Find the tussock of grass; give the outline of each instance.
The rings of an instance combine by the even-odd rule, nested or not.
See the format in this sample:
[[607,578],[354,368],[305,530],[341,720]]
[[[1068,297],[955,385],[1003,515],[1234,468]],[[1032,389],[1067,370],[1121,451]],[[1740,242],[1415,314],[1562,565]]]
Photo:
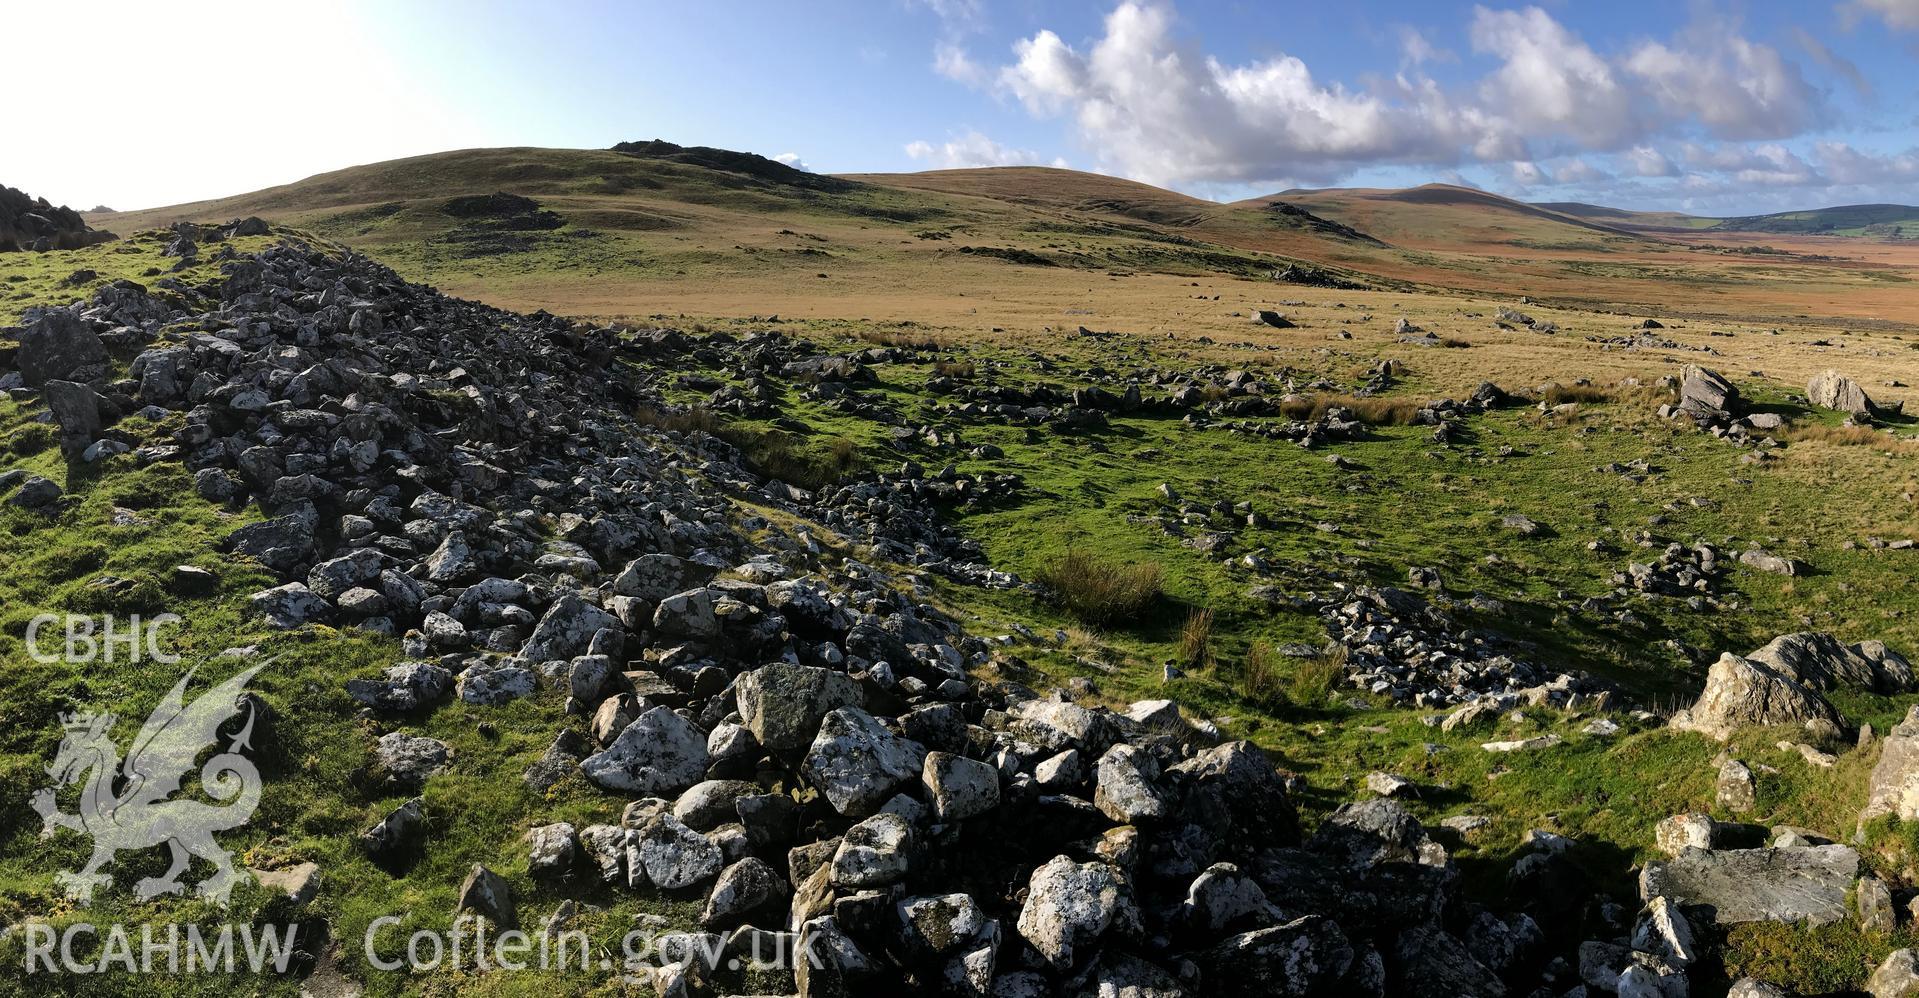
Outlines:
[[940,376],[964,380],[976,377],[976,365],[970,361],[938,361],[933,366],[933,373]]
[[1211,609],[1194,607],[1190,609],[1181,629],[1179,643],[1179,661],[1188,668],[1197,668],[1208,664],[1212,656],[1211,647],[1215,615]]
[[1347,656],[1344,646],[1336,646],[1325,653],[1302,661],[1295,669],[1289,681],[1288,695],[1293,703],[1304,706],[1323,706],[1330,702],[1333,691],[1340,677],[1344,674]]
[[1370,425],[1411,425],[1421,405],[1411,400],[1399,398],[1360,397],[1347,394],[1323,393],[1311,396],[1294,396],[1283,400],[1280,407],[1282,413],[1289,418],[1301,420],[1317,420],[1334,408],[1347,409],[1357,420]]
[[1596,385],[1586,384],[1567,385],[1554,382],[1545,386],[1540,393],[1541,400],[1550,405],[1558,405],[1570,403],[1583,404],[1599,404],[1613,401],[1614,397],[1611,391]]
[[1779,431],[1775,436],[1789,443],[1815,442],[1838,446],[1857,446],[1876,447],[1907,454],[1919,453],[1919,441],[1898,438],[1879,428],[1857,425],[1796,424]]
[[1058,604],[1087,625],[1105,627],[1139,615],[1148,609],[1160,598],[1162,591],[1162,573],[1157,563],[1130,564],[1106,559],[1076,548],[1063,553],[1042,567],[1036,575],[1036,580],[1053,590]]
[[878,346],[918,350],[935,351],[952,349],[958,342],[952,337],[919,329],[860,329],[853,334],[860,340]]
[[687,433],[702,432],[718,436],[724,421],[710,410],[702,406],[692,406],[679,411],[665,411],[649,407],[642,407],[636,414],[636,421],[669,432]]
[[1256,640],[1251,643],[1240,669],[1238,687],[1240,695],[1251,704],[1264,708],[1274,707],[1284,699],[1281,676],[1277,666],[1278,655],[1269,641]]

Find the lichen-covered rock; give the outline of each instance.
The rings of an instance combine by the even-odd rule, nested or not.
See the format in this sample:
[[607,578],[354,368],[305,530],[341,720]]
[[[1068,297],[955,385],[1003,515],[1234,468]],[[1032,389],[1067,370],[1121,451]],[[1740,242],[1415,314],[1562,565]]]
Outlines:
[[677,794],[703,779],[707,766],[706,734],[692,723],[666,707],[654,707],[626,726],[607,748],[585,758],[580,768],[589,780],[605,789],[640,795]]
[[842,707],[827,713],[804,759],[803,771],[808,781],[821,791],[837,812],[859,818],[872,813],[893,796],[901,784],[918,775],[926,752],[923,747],[886,729],[872,715],[856,707]]
[[1692,706],[1675,714],[1670,723],[1675,729],[1695,731],[1723,741],[1737,731],[1749,727],[1782,725],[1803,726],[1810,722],[1843,727],[1844,720],[1836,709],[1816,692],[1763,663],[1729,654],[1723,654],[1710,670],[1704,690]]
[[843,706],[860,706],[864,701],[857,684],[844,674],[826,669],[780,663],[766,666],[740,675],[734,687],[742,723],[766,749],[781,753],[798,751],[811,745],[826,715]]
[[1063,969],[1073,966],[1079,949],[1091,946],[1111,929],[1123,933],[1137,930],[1138,913],[1124,878],[1118,871],[1106,863],[1076,863],[1062,855],[1037,868],[1029,879],[1027,897],[1017,920],[1018,931],[1052,966]]

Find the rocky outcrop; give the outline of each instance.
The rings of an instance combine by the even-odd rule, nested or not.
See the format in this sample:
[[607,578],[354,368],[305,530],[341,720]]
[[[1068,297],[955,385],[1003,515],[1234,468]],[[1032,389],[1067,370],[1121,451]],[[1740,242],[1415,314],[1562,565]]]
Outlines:
[[34,198],[17,189],[0,185],[0,252],[32,250],[39,252],[74,249],[116,239],[114,233],[92,230],[77,212],[67,206],[55,207],[44,198]]
[[1837,710],[1818,693],[1765,663],[1726,653],[1712,666],[1700,697],[1691,707],[1675,714],[1669,723],[1674,729],[1695,731],[1723,741],[1741,728],[1780,725],[1804,726],[1810,724],[1826,726],[1836,732],[1845,722]]
[[1885,695],[1909,692],[1915,688],[1915,677],[1911,664],[1901,655],[1875,640],[1847,645],[1828,633],[1802,632],[1780,636],[1747,656],[1749,660],[1759,662],[1810,689],[1821,691],[1847,686]]

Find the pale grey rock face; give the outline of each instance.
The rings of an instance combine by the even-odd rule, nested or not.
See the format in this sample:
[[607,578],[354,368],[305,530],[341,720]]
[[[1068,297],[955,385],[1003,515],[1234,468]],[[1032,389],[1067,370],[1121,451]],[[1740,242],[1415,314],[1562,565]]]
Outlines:
[[1909,708],[1906,717],[1888,733],[1882,744],[1880,756],[1871,774],[1868,786],[1868,800],[1860,816],[1861,824],[1885,815],[1894,815],[1903,821],[1919,819],[1919,704]]
[[1810,722],[1824,722],[1840,728],[1844,722],[1836,709],[1816,692],[1760,662],[1729,654],[1723,654],[1710,670],[1704,690],[1693,706],[1675,715],[1670,724],[1676,729],[1696,731],[1722,741],[1744,727],[1781,725],[1803,726]]
[[921,779],[923,791],[932,806],[934,820],[942,823],[962,820],[984,814],[998,806],[1000,799],[1000,776],[996,768],[984,762],[945,752],[928,752],[922,768]]
[[1768,921],[1828,925],[1848,916],[1847,897],[1859,873],[1859,855],[1843,844],[1823,846],[1727,850],[1688,850],[1673,859],[1646,863],[1640,877],[1641,898],[1664,897],[1679,905],[1710,905],[1716,924]]
[[715,876],[722,869],[723,857],[719,847],[669,814],[656,814],[635,830],[629,864],[636,858],[648,882],[661,889],[675,890],[692,886]]
[[1875,406],[1862,387],[1836,370],[1828,369],[1813,377],[1808,383],[1807,390],[1808,399],[1814,405],[1822,408],[1844,412],[1860,418],[1869,418],[1874,414]]

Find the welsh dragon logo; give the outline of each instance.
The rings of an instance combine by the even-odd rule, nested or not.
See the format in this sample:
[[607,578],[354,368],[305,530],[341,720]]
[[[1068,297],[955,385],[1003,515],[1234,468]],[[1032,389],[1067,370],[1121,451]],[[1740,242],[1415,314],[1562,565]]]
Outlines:
[[[240,693],[266,662],[242,672],[186,704],[183,697],[194,670],[189,670],[141,727],[123,764],[111,734],[116,715],[81,712],[61,716],[65,734],[48,772],[55,785],[36,792],[31,802],[44,821],[44,836],[66,827],[93,836],[93,855],[80,871],[56,873],[56,880],[78,903],[89,903],[96,888],[112,885],[113,877],[100,871],[119,852],[168,845],[172,857],[164,875],[140,879],[134,893],[141,900],[185,890],[180,878],[194,856],[214,864],[215,873],[195,886],[198,894],[224,905],[242,876],[235,871],[231,855],[215,842],[214,833],[245,825],[257,807],[263,780],[254,764],[239,753],[249,747],[255,716],[250,705],[244,725],[231,739],[226,750],[212,756],[199,770],[201,790],[224,805],[171,797],[180,792],[200,753],[218,743],[222,726],[242,712]],[[59,811],[55,796],[58,787],[83,783],[77,815]]]

